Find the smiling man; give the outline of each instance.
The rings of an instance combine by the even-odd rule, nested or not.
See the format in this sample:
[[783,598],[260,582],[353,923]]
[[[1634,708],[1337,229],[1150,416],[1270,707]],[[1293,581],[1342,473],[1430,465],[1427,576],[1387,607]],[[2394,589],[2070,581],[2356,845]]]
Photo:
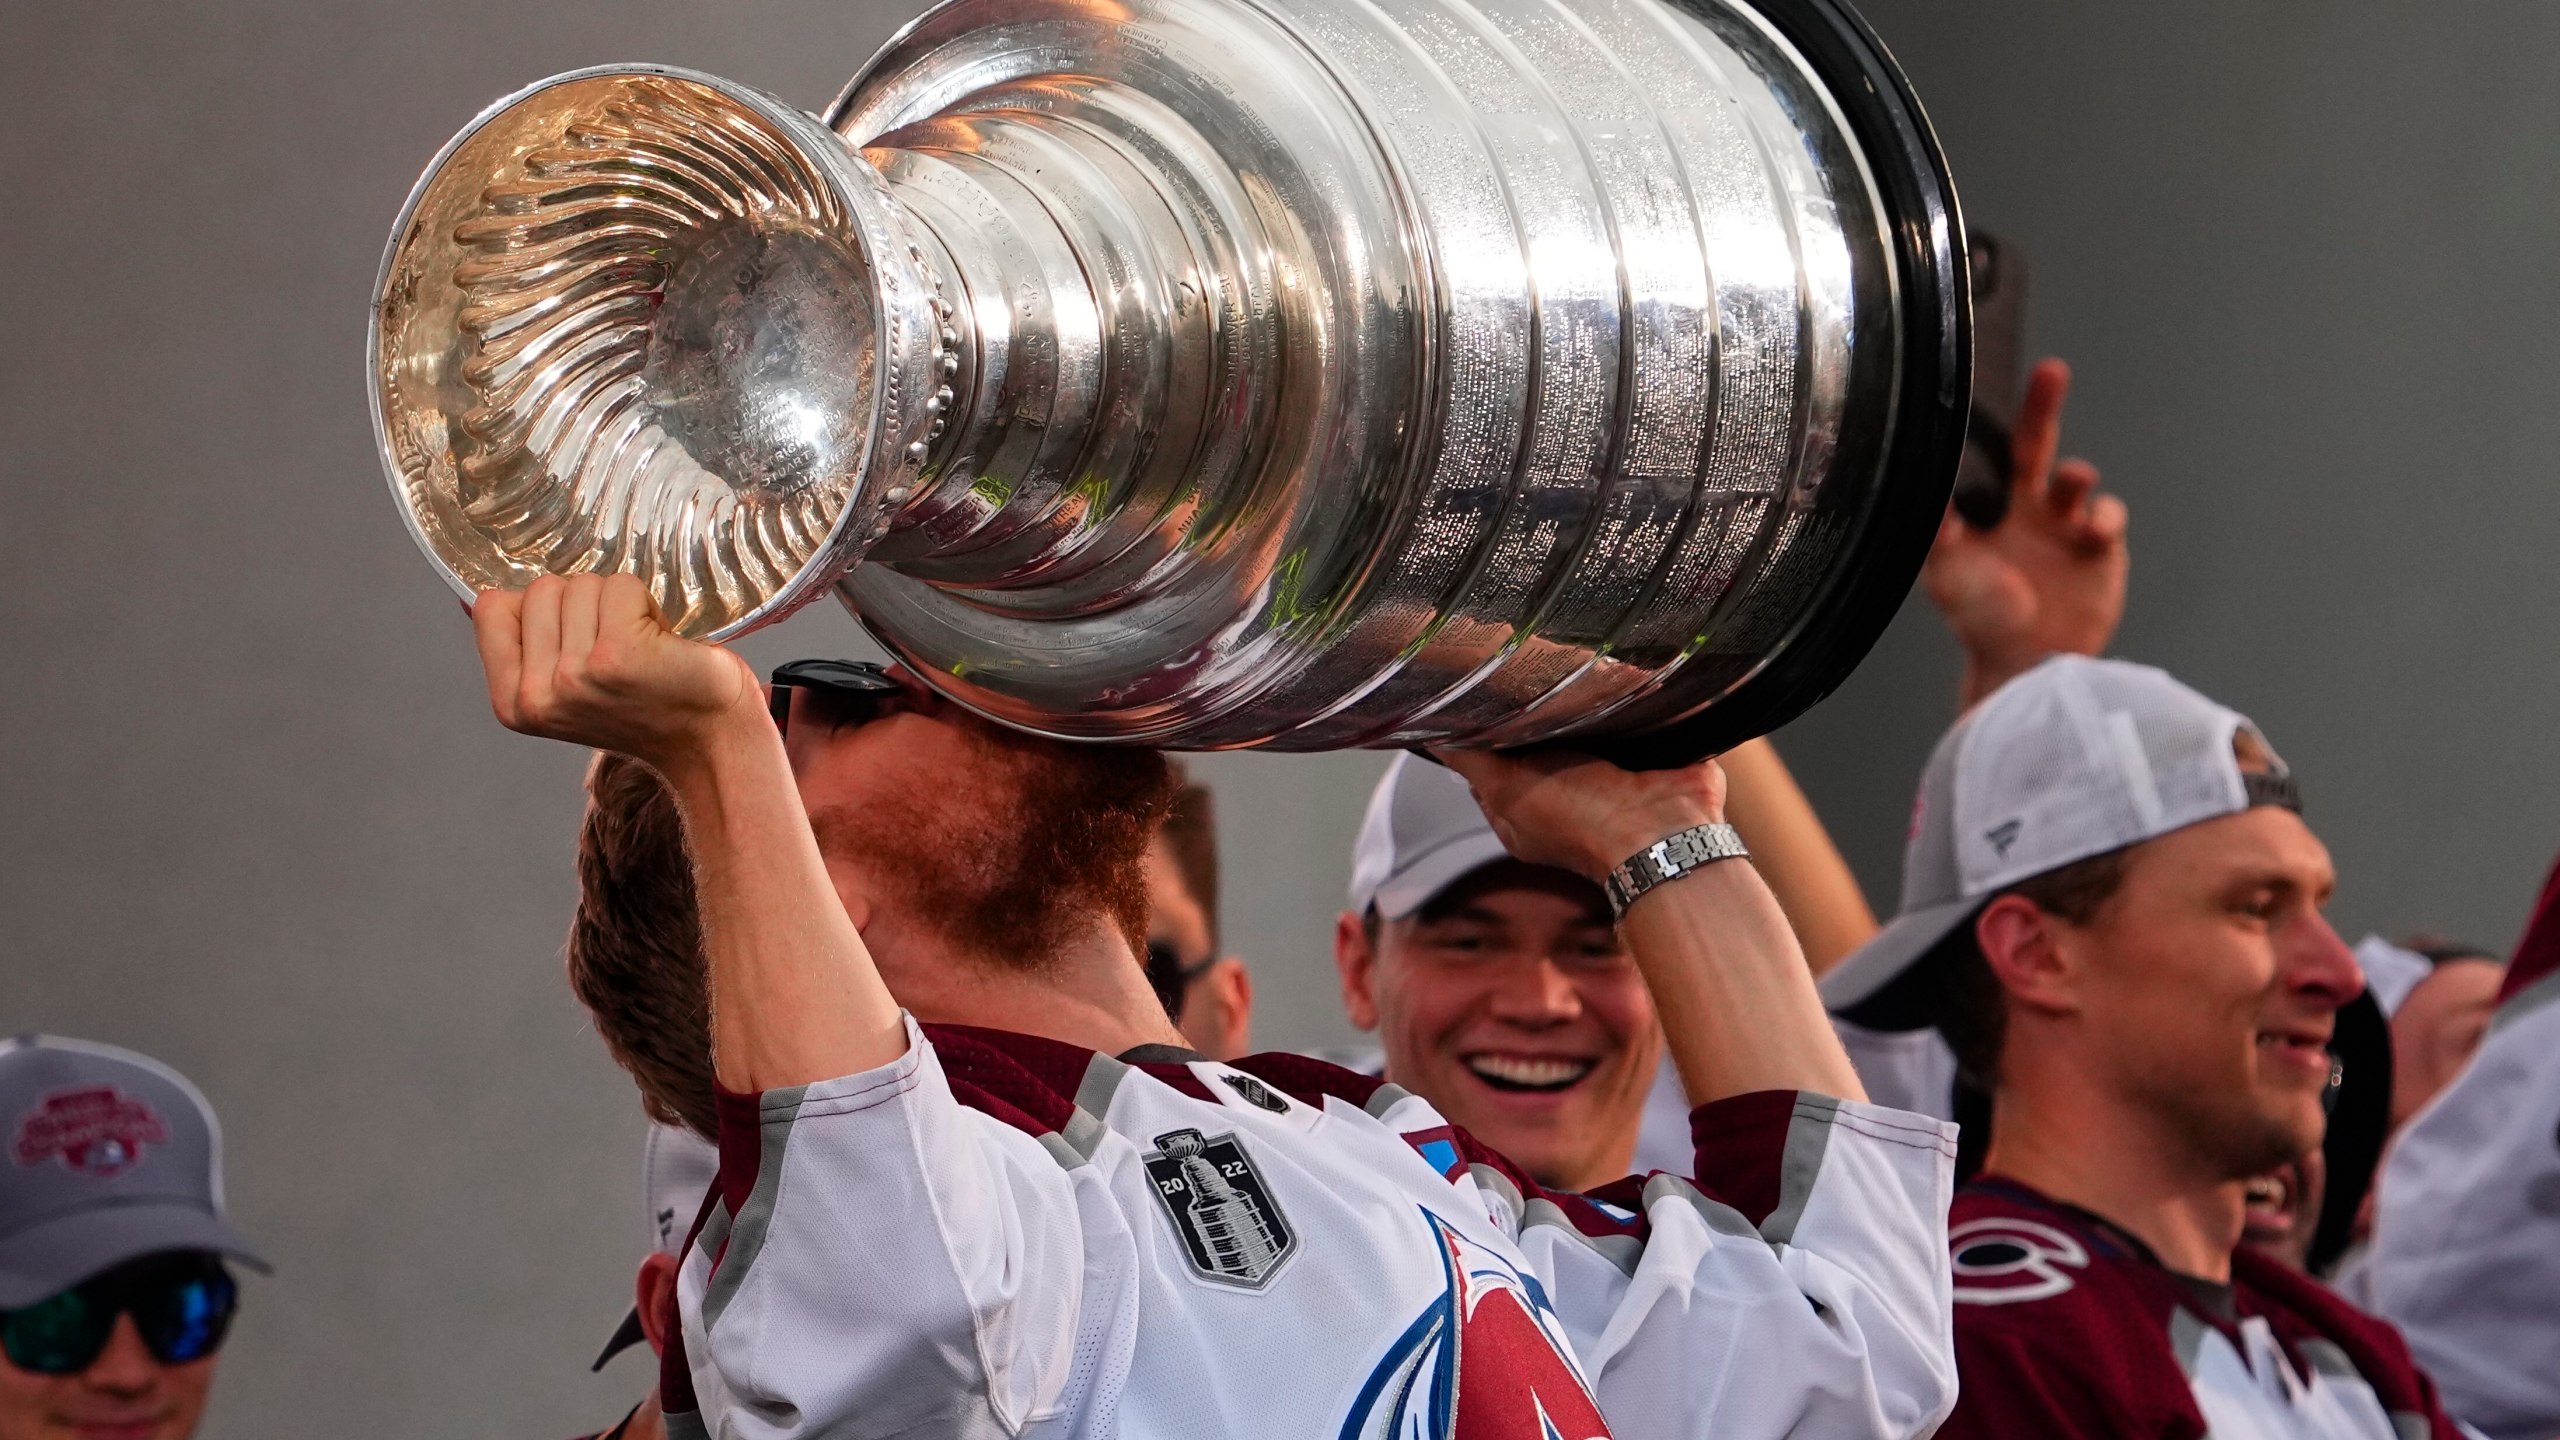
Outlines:
[[0,1440],[185,1440],[197,1432],[239,1293],[225,1260],[265,1269],[225,1216],[220,1126],[202,1093],[174,1069],[134,1052],[59,1036],[29,1035],[0,1041],[0,1293]]
[[1646,1101],[1661,1068],[1662,1036],[1644,980],[1618,935],[1602,888],[1578,874],[1512,859],[1456,773],[1408,755],[1397,757],[1377,785],[1355,848],[1349,908],[1336,921],[1335,955],[1349,1019],[1380,1038],[1384,1077],[1432,1100],[1447,1116],[1551,1186],[1585,1190],[1628,1173]]
[[1959,1192],[1951,1217],[1961,1392],[1943,1436],[2297,1437],[2301,1440],[2452,1440],[2458,1433],[2397,1333],[2281,1263],[2242,1246],[2250,1182],[2315,1151],[2322,1137],[2335,1016],[2364,986],[2353,957],[2320,913],[2335,880],[2327,851],[2299,815],[2292,778],[2249,721],[2146,666],[2057,656],[2000,688],[1943,740],[1923,777],[1901,915],[1825,982],[1832,1005],[1878,1028],[1935,1023],[1969,1079],[1994,1097],[1983,1178]]

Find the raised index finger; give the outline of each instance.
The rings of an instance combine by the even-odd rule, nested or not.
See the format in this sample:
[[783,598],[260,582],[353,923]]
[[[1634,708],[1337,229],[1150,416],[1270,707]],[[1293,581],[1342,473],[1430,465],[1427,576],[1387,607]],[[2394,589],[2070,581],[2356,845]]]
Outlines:
[[2050,357],[2039,362],[2033,372],[2012,433],[2012,505],[2039,505],[2058,453],[2062,411],[2072,375],[2066,362]]

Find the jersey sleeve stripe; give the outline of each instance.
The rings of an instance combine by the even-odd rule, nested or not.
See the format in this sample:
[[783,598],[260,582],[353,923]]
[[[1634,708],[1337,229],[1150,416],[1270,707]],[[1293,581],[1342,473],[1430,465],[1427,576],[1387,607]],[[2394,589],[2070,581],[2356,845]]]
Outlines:
[[1786,1161],[1797,1118],[1799,1091],[1759,1091],[1730,1097],[1698,1107],[1690,1119],[1697,1187],[1740,1212],[1755,1228],[1778,1212],[1786,1191]]
[[[756,1113],[760,1136],[754,1151],[757,1167],[743,1199],[732,1200],[736,1213],[705,1289],[702,1305],[702,1324],[706,1331],[717,1324],[764,1246],[779,1188],[791,1126],[797,1117],[806,1086],[765,1092]],[[724,1167],[731,1147],[723,1145]],[[724,1138],[731,1122],[724,1116]]]
[[1112,1056],[1095,1051],[1091,1056],[1073,1095],[1073,1103],[1078,1111],[1099,1121],[1107,1117],[1118,1090],[1129,1074],[1132,1067]]
[[1639,1202],[1648,1214],[1655,1203],[1668,1198],[1675,1198],[1691,1206],[1703,1219],[1711,1231],[1739,1239],[1760,1239],[1762,1233],[1737,1209],[1705,1193],[1687,1179],[1674,1175],[1658,1173],[1644,1180],[1639,1195]]
[[1643,1252],[1644,1242],[1632,1233],[1592,1234],[1584,1232],[1554,1200],[1542,1196],[1528,1201],[1523,1209],[1523,1227],[1552,1226],[1568,1235],[1605,1260],[1626,1277],[1634,1277]]
[[1773,1245],[1789,1245],[1817,1182],[1840,1103],[1832,1097],[1799,1092],[1792,1109],[1780,1161],[1778,1202],[1759,1226],[1760,1233]]

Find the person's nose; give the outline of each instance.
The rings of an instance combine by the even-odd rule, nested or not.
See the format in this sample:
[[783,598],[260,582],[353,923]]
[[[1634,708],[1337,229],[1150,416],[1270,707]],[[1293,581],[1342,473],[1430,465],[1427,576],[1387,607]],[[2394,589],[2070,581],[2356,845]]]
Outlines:
[[2323,915],[2313,912],[2297,927],[2285,954],[2287,984],[2296,992],[2323,1002],[2332,1011],[2348,1003],[2365,988],[2365,978],[2354,954]]
[[1494,990],[1490,1009],[1495,1017],[1514,1024],[1544,1026],[1564,1023],[1581,1015],[1581,996],[1568,975],[1548,956],[1523,957],[1510,965]]
[[118,1316],[104,1349],[81,1375],[82,1384],[91,1388],[129,1396],[146,1392],[159,1380],[162,1368],[159,1361],[148,1352],[130,1313]]

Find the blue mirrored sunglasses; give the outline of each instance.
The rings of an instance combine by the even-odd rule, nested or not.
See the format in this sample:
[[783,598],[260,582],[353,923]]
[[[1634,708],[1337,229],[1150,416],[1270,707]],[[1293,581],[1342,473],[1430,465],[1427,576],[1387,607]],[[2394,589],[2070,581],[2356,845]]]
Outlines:
[[103,1353],[120,1315],[131,1314],[145,1348],[162,1364],[177,1365],[204,1359],[219,1349],[237,1305],[237,1286],[216,1255],[191,1251],[150,1255],[115,1267],[34,1304],[0,1313],[0,1348],[15,1367],[32,1373],[61,1376],[84,1372]]

